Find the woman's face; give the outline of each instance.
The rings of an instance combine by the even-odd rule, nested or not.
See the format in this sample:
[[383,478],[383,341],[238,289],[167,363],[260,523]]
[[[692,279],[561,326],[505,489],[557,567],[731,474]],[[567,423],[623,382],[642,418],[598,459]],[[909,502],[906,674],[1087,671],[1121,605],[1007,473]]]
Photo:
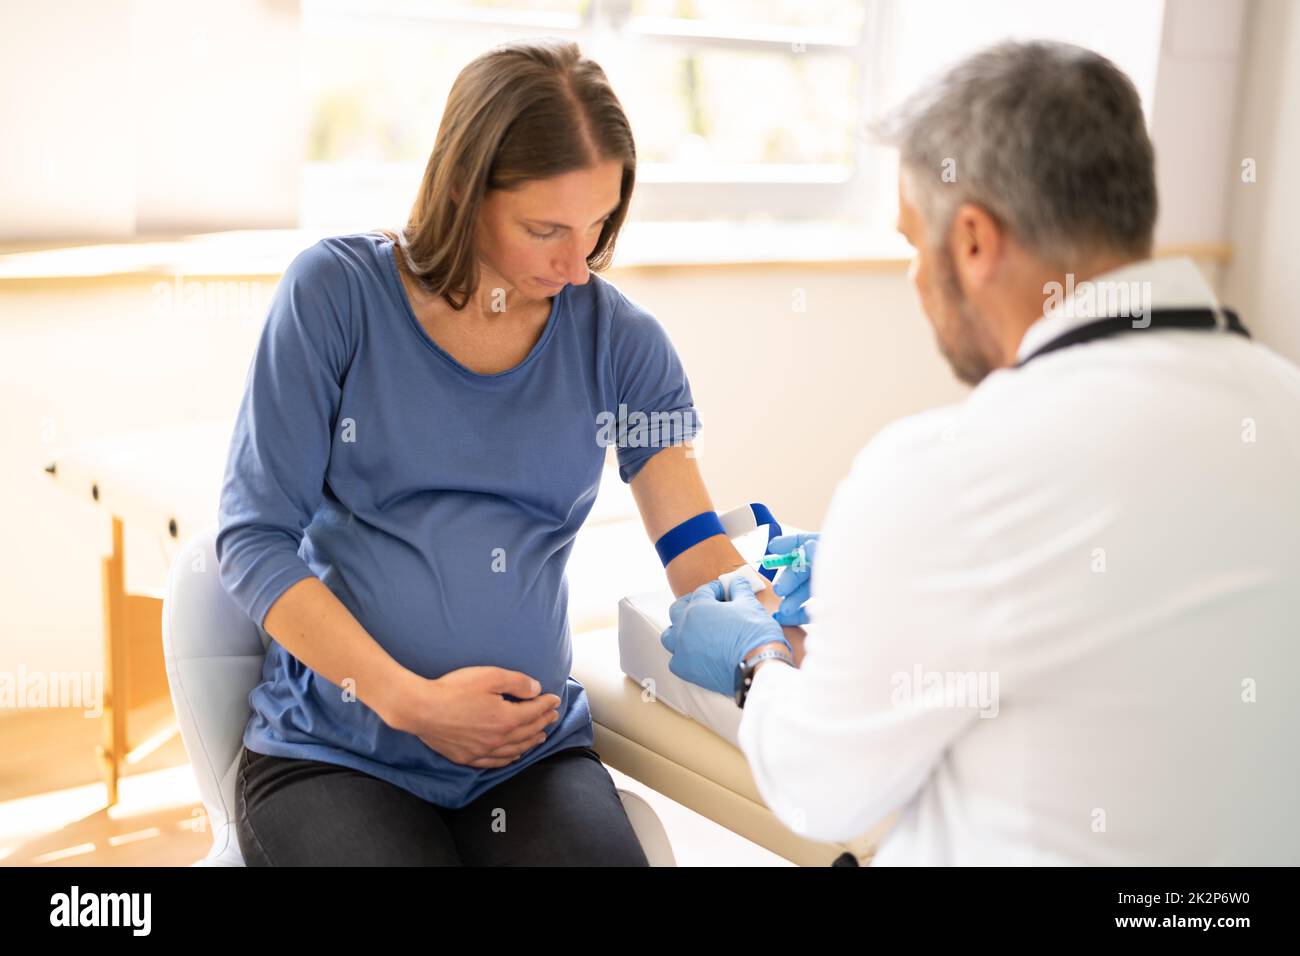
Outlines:
[[480,206],[476,240],[478,257],[483,271],[479,288],[512,287],[527,299],[544,299],[557,295],[565,284],[586,284],[589,274],[586,261],[599,239],[606,219],[618,208],[621,198],[622,162],[608,159],[595,166],[544,179],[528,181],[514,190],[488,190]]

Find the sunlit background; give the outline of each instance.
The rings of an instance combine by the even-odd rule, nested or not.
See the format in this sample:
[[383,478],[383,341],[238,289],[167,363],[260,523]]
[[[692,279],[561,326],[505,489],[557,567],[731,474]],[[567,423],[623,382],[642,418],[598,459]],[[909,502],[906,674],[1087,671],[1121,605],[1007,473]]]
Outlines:
[[[999,38],[1054,38],[1087,45],[1113,58],[1138,85],[1158,157],[1160,254],[1190,255],[1260,340],[1300,361],[1294,228],[1300,148],[1300,5],[1283,0],[565,0],[52,0],[0,3],[0,448],[0,491],[8,545],[0,553],[0,860],[9,863],[192,863],[213,843],[162,674],[157,600],[187,541],[212,523],[226,444],[267,307],[285,264],[321,236],[404,224],[456,72],[496,42],[532,35],[568,36],[603,65],[632,122],[640,161],[631,217],[607,278],[659,318],[684,361],[701,418],[700,464],[717,509],[762,500],[787,524],[815,529],[856,452],[892,419],[962,399],[905,277],[909,251],[895,233],[896,159],[866,136],[869,121],[943,67]],[[575,547],[570,576],[575,647],[612,648],[619,597],[666,586],[626,487],[606,473],[599,506]],[[614,769],[619,785],[645,792],[667,824],[680,862],[782,864],[800,857],[768,832],[733,833],[680,792],[675,799]],[[26,675],[118,675],[121,706],[97,712],[3,695]]]
[[[891,154],[872,147],[863,121],[913,88],[925,75],[994,40],[1010,36],[1056,38],[1093,46],[1127,69],[1148,101],[1155,81],[1163,6],[1106,0],[1091,5],[1086,23],[1062,14],[1061,6],[1021,0],[998,3],[995,18],[981,5],[938,2],[868,3],[861,0],[568,0],[456,2],[305,0],[302,9],[302,82],[307,123],[299,221],[310,227],[365,228],[380,213],[389,221],[403,220],[434,140],[442,104],[458,71],[474,53],[502,41],[541,33],[571,38],[604,67],[633,124],[640,159],[633,222],[711,222],[828,221],[888,230],[892,213]],[[680,233],[660,233],[675,245]]]

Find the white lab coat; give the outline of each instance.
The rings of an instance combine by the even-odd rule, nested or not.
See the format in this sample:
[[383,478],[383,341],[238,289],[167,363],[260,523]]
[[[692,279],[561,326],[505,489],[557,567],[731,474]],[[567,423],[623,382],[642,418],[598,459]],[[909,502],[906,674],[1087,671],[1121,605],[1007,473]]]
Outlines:
[[[1261,344],[1223,332],[1152,330],[1071,346],[988,376],[964,401],[891,424],[861,451],[828,508],[812,584],[819,613],[801,670],[775,662],[759,670],[747,702],[738,737],[763,798],[785,825],[814,839],[849,839],[900,807],[903,813],[878,850],[874,864],[1300,864],[1300,699],[1295,679],[1300,672],[1300,370]],[[1149,282],[1153,306],[1210,306],[1213,295],[1190,259],[1141,262],[1097,279]],[[1090,315],[1066,301],[1028,329],[1021,358]]]

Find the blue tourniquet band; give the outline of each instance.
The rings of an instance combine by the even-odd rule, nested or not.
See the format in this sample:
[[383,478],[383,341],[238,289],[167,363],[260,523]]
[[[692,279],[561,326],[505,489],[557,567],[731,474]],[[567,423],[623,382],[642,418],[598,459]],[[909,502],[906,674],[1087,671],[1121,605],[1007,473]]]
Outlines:
[[[750,505],[754,515],[756,526],[767,524],[769,529],[768,534],[768,544],[765,553],[772,553],[770,543],[775,538],[782,534],[781,527],[769,509],[764,504],[755,502]],[[770,569],[759,567],[758,571],[770,581],[774,579],[778,569]]]
[[666,567],[678,555],[706,538],[726,533],[716,512],[710,511],[701,513],[679,524],[667,532],[656,541],[655,546],[662,564]]

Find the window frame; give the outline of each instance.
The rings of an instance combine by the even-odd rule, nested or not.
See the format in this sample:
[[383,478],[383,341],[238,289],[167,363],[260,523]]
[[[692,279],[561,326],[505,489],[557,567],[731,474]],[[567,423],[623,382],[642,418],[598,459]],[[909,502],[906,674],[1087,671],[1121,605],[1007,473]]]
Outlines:
[[[848,57],[858,67],[857,116],[865,115],[878,79],[871,55],[886,0],[860,0],[864,8],[863,29],[850,40],[825,30],[630,15],[631,0],[592,0],[583,14],[484,8],[421,9],[396,0],[304,0],[301,16],[356,17],[372,24],[380,20],[409,21],[454,29],[469,37],[481,35],[483,50],[524,30],[575,39],[598,61],[624,44],[664,45],[679,50],[720,49],[769,53],[789,50],[800,55]],[[647,221],[746,220],[762,209],[762,218],[779,221],[846,220],[862,221],[868,212],[872,156],[856,123],[852,164],[732,164],[690,169],[676,164],[639,162],[632,219]],[[375,208],[411,195],[423,171],[423,163],[303,162],[303,223],[373,216]],[[339,209],[323,217],[317,196],[357,196],[357,210]]]

